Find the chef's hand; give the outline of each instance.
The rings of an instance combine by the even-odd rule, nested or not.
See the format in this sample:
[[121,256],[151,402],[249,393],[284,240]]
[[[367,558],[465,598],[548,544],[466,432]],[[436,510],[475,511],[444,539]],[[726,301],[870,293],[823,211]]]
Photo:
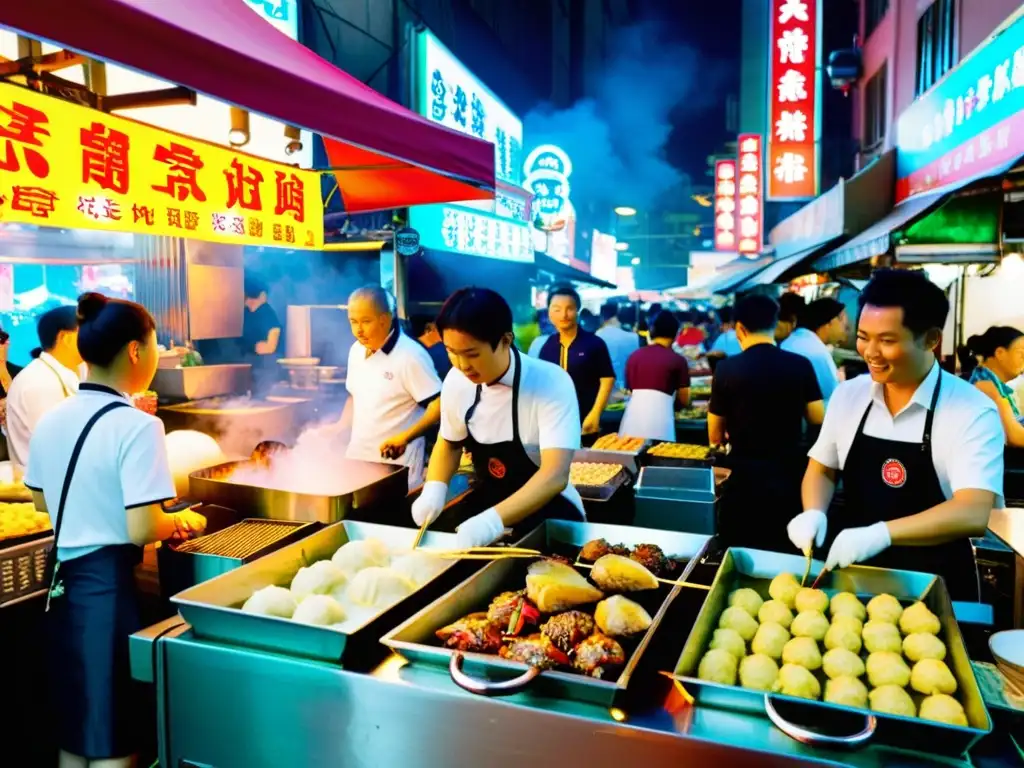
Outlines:
[[381,457],[385,459],[394,460],[399,458],[405,453],[409,440],[401,433],[390,438],[382,443],[379,448]]
[[460,525],[456,530],[457,536],[456,543],[457,549],[490,545],[502,536],[505,528],[503,520],[493,507],[486,511],[470,518]]
[[205,531],[207,522],[205,517],[197,513],[190,510],[174,513],[174,522],[176,530],[175,537],[184,540],[190,539],[200,535]]
[[415,523],[419,527],[423,526],[425,522],[429,525],[439,517],[444,508],[447,498],[448,484],[438,481],[427,481],[424,485],[419,496],[413,503],[411,509],[412,517]]
[[587,435],[597,433],[600,429],[600,413],[596,414],[590,412],[584,420],[582,426],[582,434]]
[[827,530],[827,516],[819,510],[807,510],[791,519],[787,526],[787,533],[790,540],[797,549],[806,554],[810,552],[814,546],[823,546]]
[[869,526],[847,529],[840,532],[831,546],[825,565],[827,570],[847,567],[854,563],[863,562],[879,554],[891,545],[891,539],[887,524],[883,521]]

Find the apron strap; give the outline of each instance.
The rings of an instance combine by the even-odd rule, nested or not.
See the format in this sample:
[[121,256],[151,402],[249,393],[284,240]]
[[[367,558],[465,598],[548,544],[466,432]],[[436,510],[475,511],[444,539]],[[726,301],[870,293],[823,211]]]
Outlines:
[[[519,417],[518,408],[522,366],[519,350],[513,346],[512,352],[515,368],[512,387],[512,413],[513,441],[520,444]],[[477,385],[474,401],[465,414],[464,421],[468,434],[469,430],[469,423],[482,398],[482,385]]]

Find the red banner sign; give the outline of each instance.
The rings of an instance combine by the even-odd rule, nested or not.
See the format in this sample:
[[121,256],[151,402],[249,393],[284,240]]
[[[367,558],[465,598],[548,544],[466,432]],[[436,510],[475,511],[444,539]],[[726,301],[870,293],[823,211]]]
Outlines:
[[735,251],[737,242],[736,211],[736,161],[729,159],[716,161],[715,166],[714,208],[715,214],[714,239],[715,249],[719,251]]
[[767,197],[772,200],[787,200],[811,198],[817,195],[819,188],[817,63],[819,55],[818,0],[771,0],[772,13],[770,37],[768,162]]
[[758,134],[741,134],[738,138],[738,178],[737,183],[738,203],[738,241],[736,250],[741,254],[754,255],[761,252],[763,237],[763,167],[762,136]]

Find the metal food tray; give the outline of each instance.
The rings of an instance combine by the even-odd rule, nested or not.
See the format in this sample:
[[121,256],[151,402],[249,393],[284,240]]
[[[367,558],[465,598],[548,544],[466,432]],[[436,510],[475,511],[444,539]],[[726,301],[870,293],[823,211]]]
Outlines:
[[[485,610],[494,597],[504,591],[523,589],[529,560],[516,557],[492,562],[383,637],[380,641],[411,661],[447,668],[457,684],[469,691],[483,695],[508,695],[537,687],[543,694],[611,707],[623,696],[640,660],[671,604],[683,587],[662,587],[666,592],[647,632],[641,638],[615,681],[595,679],[578,673],[554,670],[541,672],[524,664],[489,654],[455,651],[439,646],[435,631],[475,611]],[[645,543],[658,544],[670,558],[688,561],[679,580],[684,582],[703,555],[710,537],[698,535],[624,526],[549,520],[526,536],[516,545],[548,552],[560,547],[578,549],[591,540],[603,538],[614,544],[633,546]],[[469,677],[473,672],[489,678],[505,678],[501,683]],[[637,600],[644,593],[633,593],[630,597]]]
[[[970,727],[958,727],[838,705],[707,682],[697,679],[697,670],[732,591],[741,587],[753,587],[767,600],[770,580],[781,573],[803,574],[807,562],[803,557],[737,547],[728,550],[690,633],[674,671],[700,704],[766,714],[779,729],[796,740],[812,745],[857,747],[875,741],[901,748],[953,756],[962,755],[993,728],[943,581],[935,575],[854,565],[825,575],[820,586],[831,595],[845,590],[865,600],[882,593],[892,594],[905,605],[920,600],[939,617],[942,627],[941,636],[948,649],[947,660],[959,684],[956,696],[964,706]],[[777,704],[784,703],[787,713],[798,712],[802,722],[820,726],[827,719],[858,722],[862,730],[850,736],[831,736],[789,721],[779,713]],[[818,573],[824,564],[815,560],[811,573]]]
[[[341,546],[351,540],[375,538],[382,541],[393,550],[413,547],[418,530],[351,521],[344,521],[326,527],[316,533],[245,565],[186,590],[171,599],[197,637],[238,645],[330,662],[341,662],[351,640],[401,608],[440,579],[456,561],[448,561],[443,570],[402,601],[364,619],[345,631],[336,628],[302,624],[283,618],[245,613],[240,608],[255,590],[271,585],[287,586],[300,568],[317,561],[331,558]],[[427,531],[421,544],[423,548],[450,549],[455,547],[456,535]]]
[[[603,454],[610,457],[615,456],[630,457],[634,458],[638,457],[654,442],[650,440],[645,440],[637,449],[629,451],[614,450],[598,448],[591,446],[585,449],[589,452],[596,454]],[[600,461],[600,459],[592,459],[595,461]]]
[[[681,458],[656,455],[651,453],[649,448],[641,458],[641,463],[647,466],[666,467],[707,468],[715,466],[722,452],[709,448],[705,459],[687,458]],[[663,444],[682,444],[668,441],[663,441],[651,446],[651,448]]]
[[408,492],[408,468],[402,465],[347,460],[339,460],[338,472],[361,472],[376,479],[342,494],[329,496],[295,492],[233,482],[230,477],[236,470],[256,465],[251,461],[232,461],[194,472],[189,477],[190,497],[194,500],[238,510],[243,513],[270,519],[333,523],[345,518],[350,511],[382,502],[403,500]]
[[[601,485],[583,484],[572,484],[580,495],[582,499],[604,501],[608,500],[621,487],[632,481],[632,477],[624,467],[621,467],[618,473],[607,482]],[[609,463],[607,462],[590,462],[593,463]]]

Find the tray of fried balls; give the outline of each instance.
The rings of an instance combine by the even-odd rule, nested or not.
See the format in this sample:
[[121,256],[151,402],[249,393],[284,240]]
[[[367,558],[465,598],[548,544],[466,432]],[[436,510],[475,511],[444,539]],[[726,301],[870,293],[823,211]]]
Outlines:
[[496,559],[381,640],[411,661],[447,666],[457,685],[481,695],[508,695],[528,688],[553,696],[612,707],[624,692],[632,673],[677,592],[688,562],[696,562],[708,542],[707,536],[630,527],[548,520],[518,544],[544,553],[543,557]]
[[[801,586],[798,575],[804,571],[804,558],[757,550],[729,549],[677,664],[676,675],[695,685],[695,698],[704,704],[765,711],[779,728],[811,744],[824,723],[821,707],[834,711],[833,723],[842,733],[825,732],[821,743],[858,745],[877,742],[937,753],[960,754],[992,728],[943,581],[927,574],[855,566],[826,575],[819,590]],[[814,702],[811,712],[801,712],[796,703]],[[781,717],[775,702],[785,702],[786,717]],[[790,720],[818,730],[787,726]],[[863,714],[862,718],[842,716],[840,712]]]

